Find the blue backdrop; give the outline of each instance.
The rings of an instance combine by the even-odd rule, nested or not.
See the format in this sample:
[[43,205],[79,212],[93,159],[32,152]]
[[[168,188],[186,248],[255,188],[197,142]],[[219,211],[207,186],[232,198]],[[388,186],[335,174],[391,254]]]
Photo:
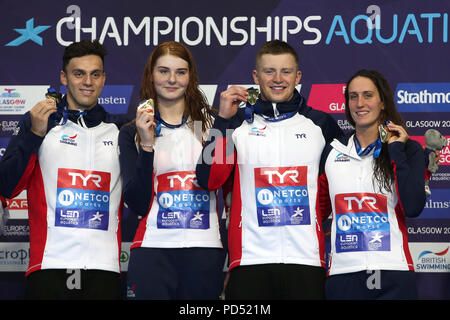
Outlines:
[[[176,40],[188,45],[197,61],[201,86],[210,103],[217,108],[219,94],[231,84],[250,85],[255,53],[265,41],[277,38],[288,41],[299,53],[302,76],[300,91],[311,106],[332,114],[344,130],[350,129],[343,114],[343,85],[355,71],[362,68],[376,69],[385,75],[395,93],[396,103],[407,122],[407,128],[412,138],[424,144],[424,132],[430,128],[438,129],[446,138],[450,139],[450,115],[449,2],[416,0],[378,1],[304,1],[290,0],[256,1],[144,1],[75,1],[40,1],[0,0],[3,15],[0,24],[0,156],[1,158],[22,114],[42,98],[49,85],[60,89],[59,77],[63,49],[72,42],[84,39],[100,39],[110,52],[105,61],[107,82],[99,102],[113,113],[135,113],[142,72],[149,54],[156,45],[167,40]],[[423,299],[450,299],[450,147],[442,151],[440,169],[430,182],[432,193],[421,216],[407,221],[410,247],[419,281],[419,297]],[[0,231],[0,299],[19,299],[23,297],[24,275],[28,262],[28,233],[26,193],[9,201],[10,218]],[[139,219],[126,210],[123,219],[123,240],[122,265],[126,275],[129,248]]]

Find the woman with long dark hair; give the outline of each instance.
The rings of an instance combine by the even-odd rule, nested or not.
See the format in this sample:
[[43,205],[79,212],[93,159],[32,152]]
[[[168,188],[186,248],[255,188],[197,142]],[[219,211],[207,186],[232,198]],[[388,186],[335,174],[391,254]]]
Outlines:
[[138,107],[135,121],[121,130],[119,135],[120,159],[124,188],[124,201],[131,210],[142,217],[132,245],[127,278],[128,298],[133,299],[218,299],[222,290],[223,280],[224,251],[220,237],[218,216],[216,206],[216,193],[201,189],[196,182],[195,167],[213,119],[211,110],[198,86],[199,82],[194,60],[188,49],[180,43],[172,41],[162,43],[154,49],[149,58],[143,74],[140,96],[142,100],[153,99],[153,110]]
[[360,70],[351,77],[345,89],[345,111],[347,119],[356,130],[337,139],[325,147],[321,162],[317,208],[324,220],[332,213],[331,238],[331,250],[326,288],[327,299],[413,299],[417,297],[413,264],[409,250],[405,221],[405,217],[417,217],[422,211],[425,204],[424,177],[425,167],[423,150],[419,143],[410,139],[405,129],[403,120],[395,106],[393,94],[385,78],[379,72],[371,70]]

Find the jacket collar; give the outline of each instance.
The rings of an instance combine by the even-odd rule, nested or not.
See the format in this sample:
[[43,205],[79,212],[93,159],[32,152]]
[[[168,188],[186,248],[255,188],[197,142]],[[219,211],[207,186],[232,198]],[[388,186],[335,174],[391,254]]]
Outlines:
[[66,96],[64,96],[61,103],[62,104],[58,106],[58,110],[54,118],[59,124],[63,120],[66,115],[67,119],[75,123],[82,123],[88,128],[94,127],[98,125],[105,120],[107,114],[105,110],[101,105],[97,104],[92,108],[88,110],[67,110],[67,101]]
[[275,117],[274,109],[276,109],[279,114],[290,113],[288,112],[293,112],[299,109],[299,106],[302,107],[306,105],[305,99],[304,99],[295,88],[293,97],[288,101],[277,103],[275,105],[271,101],[267,101],[263,100],[259,97],[256,102],[256,104],[263,115],[270,117]]
[[330,144],[335,150],[341,153],[358,160],[361,160],[361,158],[357,153],[353,138],[355,134],[355,132],[353,131],[349,133],[338,138],[335,138]]

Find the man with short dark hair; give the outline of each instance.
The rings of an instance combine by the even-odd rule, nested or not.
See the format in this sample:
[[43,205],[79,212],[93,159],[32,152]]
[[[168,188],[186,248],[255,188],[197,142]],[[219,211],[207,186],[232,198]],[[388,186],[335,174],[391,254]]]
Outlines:
[[125,116],[111,116],[97,103],[106,79],[103,62],[106,51],[99,41],[84,41],[71,44],[65,49],[60,81],[68,90],[60,102],[50,98],[39,102],[24,116],[19,125],[19,134],[12,138],[0,163],[0,194],[7,198],[13,198],[23,190],[27,189],[28,211],[30,230],[30,260],[27,275],[25,298],[30,299],[120,299],[120,261],[119,257],[121,245],[120,226],[122,184],[120,174],[117,139],[120,126],[128,120]]
[[[320,220],[315,211],[320,157],[325,144],[340,133],[340,129],[331,117],[306,105],[306,101],[295,88],[301,78],[297,54],[293,48],[285,42],[275,40],[264,43],[256,57],[256,67],[253,71],[254,82],[259,86],[261,94],[255,102],[249,98],[249,90],[239,86],[232,86],[220,95],[219,113],[210,132],[210,138],[204,146],[202,159],[197,166],[197,182],[205,189],[214,190],[223,186],[230,176],[234,175],[228,236],[229,262],[229,280],[225,293],[225,299],[324,299],[325,268],[324,253],[324,238]],[[239,108],[241,102],[246,102],[246,106]]]

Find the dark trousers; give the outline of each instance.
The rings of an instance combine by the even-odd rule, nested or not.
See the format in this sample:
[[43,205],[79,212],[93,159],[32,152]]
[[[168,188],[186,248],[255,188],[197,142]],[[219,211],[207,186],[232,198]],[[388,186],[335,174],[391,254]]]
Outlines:
[[274,300],[291,300],[289,299],[302,300],[310,299],[319,300],[324,299],[325,274],[325,270],[320,267],[294,264],[263,264],[259,265],[241,266],[232,269],[229,273],[229,281],[225,293],[225,300],[237,300],[250,299],[265,300],[269,299]]
[[26,283],[25,299],[32,300],[39,300],[43,299],[50,300],[117,300],[121,298],[120,294],[121,286],[119,273],[100,270],[66,269],[45,269],[32,272],[27,276]]
[[414,271],[378,270],[366,270],[358,272],[333,275],[328,277],[326,284],[326,297],[330,300],[413,300],[417,299],[417,294],[416,277]]
[[132,249],[129,262],[127,276],[127,298],[139,300],[143,299],[148,300],[218,300],[223,288],[224,274],[225,250],[217,248],[145,248],[141,247]]

